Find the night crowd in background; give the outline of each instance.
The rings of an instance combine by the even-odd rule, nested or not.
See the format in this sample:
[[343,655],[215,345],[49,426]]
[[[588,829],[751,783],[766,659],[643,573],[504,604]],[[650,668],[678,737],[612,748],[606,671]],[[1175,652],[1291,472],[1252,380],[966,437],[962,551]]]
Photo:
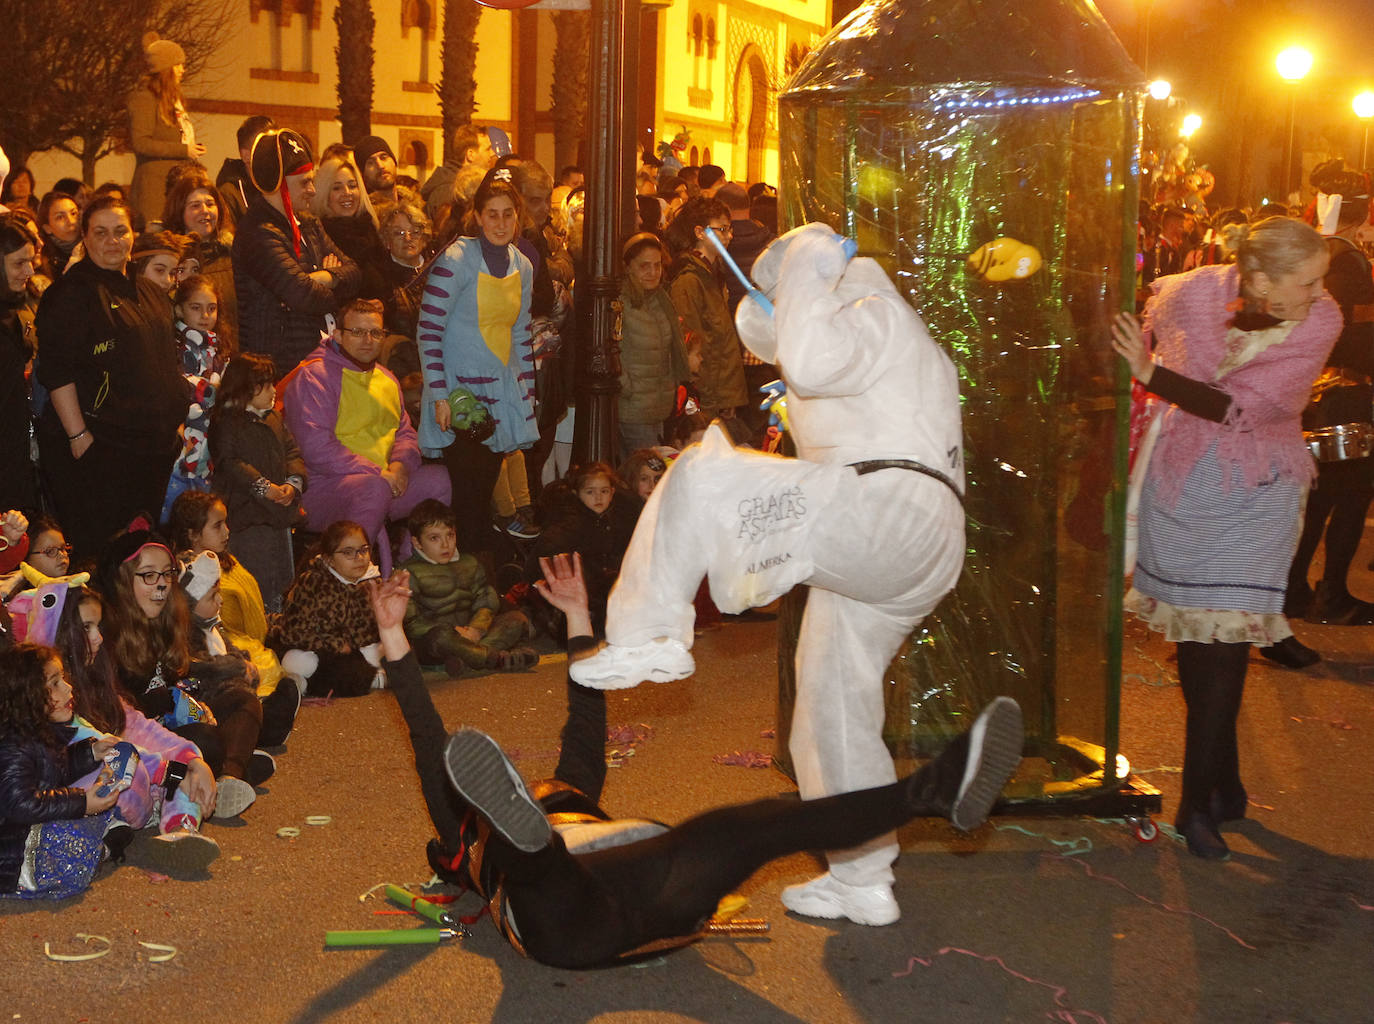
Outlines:
[[[511,151],[502,131],[459,127],[449,160],[421,183],[400,173],[390,144],[376,136],[314,153],[308,139],[259,115],[244,120],[237,148],[213,174],[184,107],[181,47],[162,39],[148,45],[149,74],[128,104],[134,181],[91,187],[69,178],[42,189],[25,166],[5,167],[0,236],[5,272],[0,328],[0,561],[6,599],[64,589],[58,614],[16,647],[5,610],[0,689],[0,893],[62,897],[85,886],[102,858],[120,858],[137,830],[148,829],[149,855],[170,865],[201,867],[220,852],[203,821],[245,814],[272,773],[302,701],[362,695],[387,685],[377,627],[362,583],[408,569],[413,590],[404,629],[420,661],[451,676],[531,668],[536,629],[564,638],[562,616],[534,593],[541,555],[578,551],[596,629],[643,503],[676,454],[721,418],[739,444],[777,445],[753,389],[777,376],[774,368],[746,364],[718,255],[703,233],[714,227],[744,269],[776,233],[776,190],[728,182],[721,167],[673,167],[646,153],[635,179],[640,225],[623,243],[619,464],[570,465],[581,330],[583,173],[572,165],[553,175]],[[99,773],[120,740],[141,754],[128,788],[97,797]],[[36,876],[23,848],[35,824],[67,825],[44,840],[65,868]],[[700,628],[722,624],[702,585]]]
[[[421,662],[449,675],[531,668],[536,628],[561,638],[557,613],[532,591],[540,555],[580,553],[596,630],[642,505],[675,455],[719,419],[738,445],[777,447],[757,391],[779,374],[742,349],[732,315],[743,294],[706,234],[713,229],[744,272],[778,231],[775,189],[729,181],[720,166],[674,167],[644,153],[635,180],[639,226],[622,244],[619,464],[570,465],[581,338],[583,173],[572,165],[557,173],[509,151],[502,132],[461,126],[447,162],[421,183],[400,173],[390,144],[374,136],[314,153],[308,139],[259,115],[242,122],[235,152],[212,175],[180,96],[181,48],[163,39],[148,47],[150,75],[129,104],[133,183],[36,182],[27,167],[5,168],[0,244],[5,269],[0,335],[0,569],[9,598],[85,570],[90,582],[70,588],[49,643],[0,653],[0,893],[62,897],[87,885],[103,854],[120,857],[137,830],[148,829],[154,854],[180,864],[207,864],[219,851],[203,820],[244,815],[271,774],[303,699],[362,695],[387,685],[376,623],[361,583],[406,568],[413,583],[405,630]],[[1374,301],[1366,241],[1369,180],[1337,163],[1313,172],[1314,208],[1207,211],[1208,173],[1185,168],[1186,155],[1149,185],[1139,223],[1139,305],[1172,274],[1235,262],[1246,225],[1273,216],[1309,219],[1331,240],[1327,287],[1348,320],[1302,422],[1310,432],[1372,419],[1374,355],[1352,310]],[[1343,625],[1374,623],[1374,609],[1345,586],[1374,486],[1367,457],[1321,463],[1280,613]],[[1223,855],[1211,826],[1245,804],[1239,777],[1195,784],[1180,821],[1195,854]],[[40,877],[22,871],[25,840],[35,822],[87,823],[65,835],[67,862],[87,866]],[[91,784],[118,738],[140,748],[139,769],[128,789],[100,796]],[[1207,663],[1200,671],[1241,673],[1227,697],[1230,733],[1205,741],[1231,750],[1194,756],[1234,763],[1234,723],[1244,672]],[[1320,657],[1291,637],[1267,633],[1264,655],[1296,669]],[[698,599],[698,629],[720,624],[704,588]],[[1320,581],[1307,572],[1323,535],[1327,553]]]

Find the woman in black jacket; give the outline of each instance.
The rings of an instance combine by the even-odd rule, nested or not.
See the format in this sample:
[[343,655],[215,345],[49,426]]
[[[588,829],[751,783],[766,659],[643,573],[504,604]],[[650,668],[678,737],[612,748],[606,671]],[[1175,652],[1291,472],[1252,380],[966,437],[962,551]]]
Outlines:
[[390,290],[385,277],[385,266],[390,260],[379,233],[377,216],[355,166],[347,156],[325,156],[316,175],[316,192],[311,204],[311,212],[316,216],[335,245],[358,265],[361,276],[358,298],[385,299]]
[[28,224],[21,216],[6,214],[0,217],[0,255],[3,259],[4,275],[0,280],[0,503],[5,509],[38,510],[37,491],[30,451],[29,395],[26,368],[34,353],[32,314],[29,305],[28,281],[33,276],[38,241]]
[[237,227],[232,251],[238,306],[241,350],[259,352],[273,359],[280,374],[286,375],[317,346],[328,320],[357,293],[361,276],[354,261],[341,252],[308,210],[315,193],[313,164],[308,142],[292,130],[271,131],[259,135],[252,147],[250,174],[258,191]]
[[106,540],[141,511],[160,509],[173,463],[182,445],[178,434],[191,400],[177,358],[171,303],[167,293],[146,277],[131,281],[126,272],[133,240],[130,206],[122,199],[102,195],[87,206],[81,219],[85,255],[44,293],[35,319],[41,354],[36,375],[50,395],[38,425],[42,467],[75,561],[96,556]]

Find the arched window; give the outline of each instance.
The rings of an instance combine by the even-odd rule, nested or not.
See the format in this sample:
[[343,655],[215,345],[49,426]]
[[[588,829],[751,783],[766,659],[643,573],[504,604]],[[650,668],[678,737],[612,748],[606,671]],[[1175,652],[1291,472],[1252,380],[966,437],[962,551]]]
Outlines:
[[706,26],[706,54],[708,60],[715,60],[717,44],[718,40],[716,34],[716,24],[714,19],[708,19]]
[[693,19],[690,46],[691,51],[695,57],[701,57],[703,52],[703,20],[700,14],[696,14]]
[[699,166],[698,162],[699,158],[699,151],[697,146],[693,145],[689,152],[690,166]]

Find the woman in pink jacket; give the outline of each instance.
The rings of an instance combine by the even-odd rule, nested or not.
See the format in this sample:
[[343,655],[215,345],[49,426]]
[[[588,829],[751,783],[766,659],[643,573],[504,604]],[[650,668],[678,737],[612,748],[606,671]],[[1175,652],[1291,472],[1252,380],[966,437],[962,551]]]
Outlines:
[[1329,257],[1323,239],[1306,224],[1287,218],[1270,218],[1247,228],[1234,266],[1211,266],[1157,280],[1142,323],[1123,312],[1113,327],[1113,345],[1151,395],[1151,422],[1137,455],[1131,491],[1138,496],[1138,553],[1126,608],[1177,644],[1180,681],[1187,709],[1183,785],[1176,823],[1193,855],[1220,860],[1230,856],[1217,826],[1246,815],[1247,795],[1239,774],[1236,728],[1251,644],[1267,647],[1295,642],[1282,609],[1305,491],[1316,473],[1299,422],[1311,389],[1342,327],[1342,313],[1322,285]]

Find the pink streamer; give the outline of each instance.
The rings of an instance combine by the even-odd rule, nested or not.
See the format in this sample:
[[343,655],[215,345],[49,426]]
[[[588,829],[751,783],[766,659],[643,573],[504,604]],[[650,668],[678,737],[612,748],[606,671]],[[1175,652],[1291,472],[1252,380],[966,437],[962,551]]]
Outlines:
[[1067,988],[1026,975],[1011,968],[999,956],[982,954],[958,947],[943,947],[931,957],[910,956],[905,970],[893,973],[892,978],[902,978],[910,975],[917,964],[930,967],[936,957],[953,953],[995,964],[1008,975],[1032,985],[1050,990],[1059,1009],[1046,1015],[1047,1019],[1068,1024],[1078,1024],[1081,1014],[1084,1021],[1091,1021],[1097,1024],[1107,1024],[1106,1019],[1092,1011],[1073,1009],[1066,1005]]
[[1210,918],[1190,909],[1176,907],[1156,901],[1131,889],[1124,883],[1114,877],[1096,872],[1085,861],[1072,859],[1060,855],[1042,854],[1043,858],[1052,862],[1073,864],[1083,869],[1090,877],[1116,886],[1141,901],[1168,912],[1193,917],[1217,929],[1243,947],[1252,950],[1257,948],[1241,938],[1234,932]]
[[1374,905],[1367,905],[1359,902],[1353,894],[1347,894],[1350,899],[1358,909],[1366,911],[1374,911]]

